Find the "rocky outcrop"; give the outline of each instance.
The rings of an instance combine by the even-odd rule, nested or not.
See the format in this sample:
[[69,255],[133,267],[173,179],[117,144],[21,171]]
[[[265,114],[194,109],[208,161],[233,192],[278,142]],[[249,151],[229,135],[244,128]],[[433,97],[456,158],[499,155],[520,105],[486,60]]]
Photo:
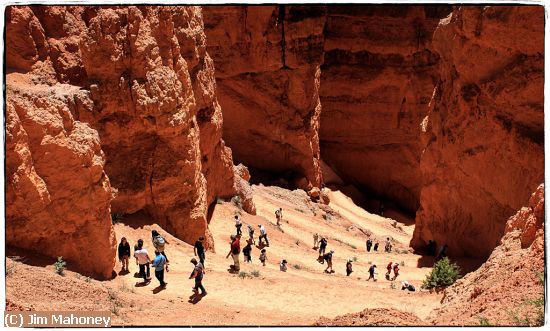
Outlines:
[[403,312],[395,309],[381,308],[374,309],[366,309],[361,312],[342,315],[331,319],[325,317],[321,317],[312,325],[316,326],[385,326],[417,326],[425,324],[422,320],[415,315],[409,312]]
[[305,189],[321,186],[318,130],[321,107],[319,102],[320,66],[323,54],[323,29],[325,21],[325,7],[276,6],[204,6],[203,11],[209,52],[214,60],[218,87],[218,97],[224,113],[224,138],[232,149],[236,160],[250,167],[269,171],[291,179],[293,185]]
[[544,185],[541,184],[532,195],[527,206],[522,208],[508,220],[504,236],[499,245],[492,253],[488,260],[476,271],[468,274],[446,290],[442,303],[442,307],[432,313],[432,323],[438,325],[479,325],[482,318],[491,325],[515,325],[520,324],[541,325],[540,317],[544,318],[544,271],[545,267],[544,256]]
[[[81,254],[84,243],[97,242],[109,257],[110,261],[79,262],[88,268],[112,269],[114,246],[109,214],[145,211],[151,215],[151,220],[185,241],[194,242],[199,235],[207,234],[207,206],[218,197],[228,197],[241,193],[242,178],[234,173],[231,151],[222,140],[222,115],[216,96],[213,61],[207,53],[201,8],[190,6],[167,7],[143,6],[114,7],[84,6],[12,6],[7,9],[7,41],[6,58],[8,71],[26,80],[25,86],[8,79],[8,89],[20,91],[8,94],[7,103],[11,109],[21,109],[10,115],[16,133],[21,131],[16,123],[21,121],[27,135],[55,136],[49,143],[76,149],[76,156],[49,154],[40,169],[51,167],[57,171],[56,177],[32,170],[39,158],[34,145],[42,147],[44,143],[34,141],[27,149],[22,168],[34,184],[41,206],[57,209],[36,219],[42,226],[43,232],[37,232],[41,239],[30,237],[43,246],[48,246],[47,254],[58,256],[65,241],[49,235],[58,231],[71,234],[77,242],[66,250]],[[7,208],[14,211],[6,217],[9,231],[24,233],[33,213],[21,213],[20,207],[30,203],[33,198],[20,185],[14,171],[7,176],[7,186],[12,185],[14,197],[20,197],[17,203],[8,200]],[[33,117],[35,107],[42,117],[54,112],[61,122],[51,133],[39,125],[52,126],[48,123],[25,127],[27,116]],[[30,245],[8,234],[8,244],[26,248]],[[56,199],[46,198],[46,190],[51,197],[64,196],[63,206],[54,206]],[[20,151],[13,143],[8,146],[8,159]],[[80,165],[91,169],[92,175],[73,170]],[[109,181],[118,192],[111,203]],[[73,174],[78,185],[73,187],[65,183]],[[34,103],[34,107],[16,106],[19,102]],[[85,230],[95,222],[98,231]],[[65,130],[66,141],[56,137]],[[71,192],[78,192],[72,201],[67,198]],[[71,157],[75,159],[68,164],[62,163]],[[103,187],[103,193],[97,191],[97,185]],[[63,217],[64,212],[70,214],[71,218]]]
[[6,243],[54,257],[61,256],[68,262],[69,266],[99,277],[110,277],[115,263],[115,237],[111,223],[110,204],[114,194],[104,170],[105,158],[98,133],[86,124],[75,120],[72,113],[73,99],[78,92],[78,87],[62,84],[55,87],[33,84],[25,75],[13,74],[7,77],[6,103]]
[[322,105],[320,137],[322,159],[347,182],[352,183],[371,196],[394,201],[403,208],[415,213],[418,207],[421,186],[420,161],[421,148],[418,125],[427,113],[427,106],[437,79],[437,67],[439,56],[432,50],[431,39],[440,18],[451,12],[448,6],[329,6],[325,31],[324,62],[321,68],[321,85],[320,96]]
[[449,246],[449,254],[479,257],[487,257],[503,235],[506,222],[544,179],[544,124],[543,103],[544,69],[544,8],[536,6],[496,6],[492,7],[462,6],[454,9],[451,16],[441,21],[435,33],[433,43],[440,56],[440,78],[431,101],[429,113],[421,125],[424,146],[421,161],[423,185],[412,246],[420,248],[430,239]]

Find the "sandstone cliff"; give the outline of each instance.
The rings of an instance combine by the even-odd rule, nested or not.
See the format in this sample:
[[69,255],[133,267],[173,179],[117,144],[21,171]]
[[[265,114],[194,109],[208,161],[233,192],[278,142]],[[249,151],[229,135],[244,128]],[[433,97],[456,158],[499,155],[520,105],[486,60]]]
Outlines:
[[432,49],[431,39],[439,20],[451,11],[448,6],[329,6],[325,31],[324,62],[321,68],[321,86],[320,95],[322,106],[320,136],[322,158],[346,181],[354,184],[372,196],[394,201],[403,208],[415,213],[418,207],[421,186],[420,161],[421,148],[418,125],[427,113],[427,106],[437,79],[437,68],[439,57]]
[[439,81],[430,104],[430,113],[422,122],[424,148],[421,157],[423,184],[412,245],[419,248],[431,239],[435,239],[438,244],[448,243],[451,255],[487,257],[503,235],[506,220],[517,210],[544,178],[544,142],[543,99],[544,65],[544,8],[535,6],[496,7],[462,6],[454,9],[452,15],[441,21],[435,33],[433,42],[440,57]]
[[325,21],[325,7],[282,6],[207,6],[203,7],[208,50],[214,60],[218,90],[218,97],[224,113],[224,138],[233,151],[235,159],[251,167],[269,171],[290,179],[295,186],[306,189],[321,186],[321,179],[318,132],[321,107],[319,100],[320,69],[323,53],[323,29]]
[[[76,263],[107,275],[114,265],[114,240],[109,213],[132,213],[143,210],[151,214],[151,220],[187,242],[193,242],[199,235],[207,233],[206,207],[218,196],[229,197],[247,185],[234,172],[231,153],[222,140],[222,117],[216,94],[213,63],[206,50],[201,8],[190,6],[168,7],[138,6],[121,7],[77,6],[12,6],[7,9],[7,41],[6,58],[8,71],[7,98],[9,123],[7,152],[8,168],[6,183],[8,193],[7,206],[7,244],[36,250],[46,246],[46,254],[76,259]],[[92,242],[96,251],[102,252],[94,263],[81,256],[83,248]],[[58,240],[58,233],[67,235],[71,244]],[[118,191],[113,201],[109,182]],[[22,240],[21,235],[30,233],[28,240]],[[37,206],[25,211],[32,203]]]
[[[483,318],[491,325],[514,325],[521,324],[540,325],[540,314],[544,314],[544,285],[540,282],[544,275],[544,185],[541,184],[532,195],[527,206],[522,208],[508,220],[504,236],[499,245],[492,253],[488,260],[477,270],[467,275],[452,286],[445,290],[445,294],[441,308],[433,312],[432,323],[439,325],[478,325]],[[538,306],[533,303],[539,299]]]

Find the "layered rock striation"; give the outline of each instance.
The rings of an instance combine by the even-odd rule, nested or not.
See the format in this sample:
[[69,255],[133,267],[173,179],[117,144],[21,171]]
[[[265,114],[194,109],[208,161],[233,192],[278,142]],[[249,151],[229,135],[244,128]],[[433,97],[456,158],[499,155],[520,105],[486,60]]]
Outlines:
[[321,6],[207,6],[203,7],[208,50],[214,60],[218,87],[218,97],[224,113],[224,138],[232,149],[236,159],[250,167],[264,170],[289,178],[293,185],[305,189],[321,186],[321,179],[318,131],[321,108],[319,99],[320,67],[323,55],[323,29],[325,21],[325,8]]
[[451,11],[449,6],[329,6],[327,10],[327,21],[325,29],[324,62],[321,68],[321,84],[320,95],[322,107],[320,134],[321,153],[323,160],[347,182],[353,184],[372,197],[393,201],[404,209],[414,213],[418,209],[421,185],[420,160],[421,148],[418,125],[427,113],[427,105],[432,95],[437,78],[438,54],[433,51],[431,40],[440,18],[445,16]]
[[430,240],[449,245],[449,254],[479,257],[488,257],[503,235],[506,222],[544,179],[544,115],[543,111],[544,81],[544,8],[537,6],[497,6],[491,7],[463,6],[455,8],[449,17],[441,21],[435,33],[433,43],[440,56],[439,80],[430,103],[429,114],[421,124],[423,147],[420,164],[423,180],[420,203],[412,245],[418,248]]
[[[8,71],[7,98],[8,111],[7,162],[10,166],[7,175],[7,244],[36,250],[48,245],[47,254],[79,258],[78,264],[100,270],[104,275],[113,268],[115,246],[110,217],[111,212],[128,214],[143,210],[151,215],[151,220],[187,242],[194,242],[199,235],[207,234],[207,208],[218,196],[227,197],[237,194],[250,198],[243,189],[247,186],[234,171],[231,151],[222,140],[222,115],[216,96],[213,61],[207,53],[201,8],[190,6],[167,7],[143,6],[114,7],[86,6],[12,6],[7,8],[6,59]],[[91,242],[106,255],[93,263],[81,257],[83,247]],[[58,240],[58,234],[72,238],[72,245]],[[23,206],[39,202],[39,207],[25,211]],[[27,241],[19,238],[25,233],[34,233]],[[46,142],[54,152],[43,151]],[[41,217],[33,217],[39,210],[45,210]],[[111,187],[117,190],[114,200]],[[35,228],[35,221],[43,225]]]

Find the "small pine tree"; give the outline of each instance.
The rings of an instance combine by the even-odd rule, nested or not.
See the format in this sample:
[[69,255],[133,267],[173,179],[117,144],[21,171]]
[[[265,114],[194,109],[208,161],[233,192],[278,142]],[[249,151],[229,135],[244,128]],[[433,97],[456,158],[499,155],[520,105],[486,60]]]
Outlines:
[[455,281],[461,277],[460,272],[460,268],[456,264],[452,262],[446,257],[436,262],[433,269],[423,282],[422,288],[427,289],[435,288],[440,287],[446,287],[452,285]]
[[56,261],[54,265],[55,269],[55,272],[60,275],[63,275],[66,267],[66,263],[60,255],[57,259],[57,263]]

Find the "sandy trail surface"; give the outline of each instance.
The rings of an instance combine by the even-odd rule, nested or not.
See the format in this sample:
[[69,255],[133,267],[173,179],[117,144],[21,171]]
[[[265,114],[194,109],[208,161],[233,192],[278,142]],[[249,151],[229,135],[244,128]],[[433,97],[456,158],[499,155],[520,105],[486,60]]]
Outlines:
[[[120,274],[112,280],[102,281],[91,280],[69,270],[64,277],[55,274],[51,265],[36,266],[8,258],[14,270],[7,278],[7,298],[14,305],[37,310],[64,309],[112,310],[114,317],[113,325],[310,325],[322,316],[330,318],[371,308],[394,308],[424,318],[439,305],[442,295],[433,293],[400,291],[400,281],[407,280],[419,288],[430,268],[420,267],[424,258],[409,251],[408,245],[413,229],[390,219],[367,213],[339,191],[330,191],[331,202],[328,207],[309,202],[305,192],[254,185],[254,197],[258,214],[254,216],[241,212],[232,202],[217,203],[209,226],[215,242],[215,252],[206,252],[206,273],[203,283],[209,294],[197,302],[190,302],[192,280],[188,279],[193,268],[189,261],[194,255],[192,246],[171,236],[156,224],[151,224],[146,214],[127,215],[115,227],[117,238],[126,237],[132,246],[140,238],[144,239],[146,248],[154,255],[150,237],[151,230],[156,229],[167,238],[166,252],[170,261],[170,271],[164,275],[168,287],[161,289],[152,273],[152,282],[145,286],[133,275],[137,270],[135,259],[131,260],[129,274]],[[229,235],[235,232],[233,217],[237,213],[242,213],[243,237],[248,237],[247,224],[254,225],[256,240],[259,232],[257,224],[263,224],[267,229],[270,245],[267,249],[268,261],[264,268],[257,259],[261,251],[255,246],[252,251],[252,264],[245,264],[241,253],[241,271],[246,273],[244,277],[228,272],[233,259],[225,259],[229,249]],[[318,254],[312,247],[315,232],[328,238],[328,250],[335,250],[333,261],[335,274],[324,274],[324,266],[316,261]],[[391,261],[403,264],[393,290],[390,281],[384,279],[385,267]],[[379,252],[365,252],[366,232],[381,242]],[[383,239],[393,237],[395,250],[390,253],[383,253]],[[376,264],[378,269],[377,281],[366,281],[370,264]],[[277,227],[274,212],[279,207],[283,207],[283,224]],[[347,259],[354,259],[353,266],[354,271],[348,278],[344,272]],[[283,259],[288,260],[288,272],[279,272],[279,262]],[[260,276],[254,277],[251,271],[258,271]],[[122,268],[117,262],[116,272]],[[60,293],[60,288],[71,293]]]

